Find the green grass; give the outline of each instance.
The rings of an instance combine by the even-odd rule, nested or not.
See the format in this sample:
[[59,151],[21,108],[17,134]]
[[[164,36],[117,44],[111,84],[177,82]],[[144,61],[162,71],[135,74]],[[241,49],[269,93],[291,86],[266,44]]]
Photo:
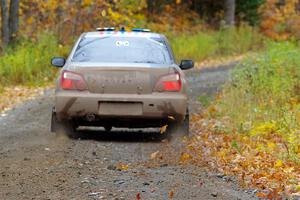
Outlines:
[[51,58],[55,56],[66,56],[66,52],[68,51],[68,47],[63,47],[58,44],[56,37],[51,34],[41,34],[36,41],[25,39],[20,41],[13,47],[9,47],[1,57],[0,62],[0,85],[3,86],[7,85],[26,84],[34,84],[32,85],[40,84],[44,82],[49,80],[53,80],[57,71],[51,67],[50,62]]
[[227,127],[233,132],[238,132],[254,137],[258,136],[275,138],[279,137],[288,150],[289,157],[298,160],[300,159],[300,139],[299,135],[300,129],[300,48],[291,42],[279,43],[272,42],[267,44],[266,51],[246,59],[235,69],[232,75],[232,80],[225,86],[220,99],[216,103],[217,113],[215,115],[226,120]]
[[183,33],[178,34],[170,33],[167,34],[176,57],[178,61],[182,59],[192,59],[198,62],[200,62],[206,59],[215,59],[219,57],[239,55],[251,51],[255,51],[262,48],[264,43],[265,38],[255,29],[247,26],[242,26],[238,28],[221,29],[220,31],[212,31],[198,32],[197,34]]
[[207,95],[201,95],[197,97],[197,99],[201,104],[203,107],[208,107],[210,104],[212,100],[212,97],[211,97]]
[[216,54],[217,50],[217,44],[213,34],[205,33],[199,33],[195,35],[186,35],[184,34],[176,36],[170,36],[168,37],[169,39],[175,55],[178,61],[182,59],[191,59],[199,61],[203,60],[212,56]]

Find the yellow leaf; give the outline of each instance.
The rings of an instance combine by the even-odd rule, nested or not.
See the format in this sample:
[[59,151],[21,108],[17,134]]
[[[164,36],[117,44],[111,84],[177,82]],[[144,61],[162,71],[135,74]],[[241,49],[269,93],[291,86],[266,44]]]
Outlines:
[[129,169],[129,166],[128,165],[124,165],[122,164],[118,166],[117,169],[123,171],[125,171]]
[[155,159],[159,153],[159,151],[155,151],[157,152],[151,153],[150,157],[151,159]]
[[[292,173],[294,171],[294,167],[287,167],[289,168],[285,168],[283,171],[286,173]],[[299,186],[299,191],[300,189],[300,184]]]
[[187,153],[183,153],[180,158],[180,162],[184,162],[192,158],[192,156],[191,155]]
[[274,149],[276,146],[277,145],[273,142],[268,142],[267,144],[268,148]]
[[259,193],[256,193],[256,196],[259,198],[266,198],[267,196],[267,194],[261,192],[257,192]]
[[91,5],[93,2],[93,0],[85,0],[82,2],[82,6],[86,7]]
[[176,119],[172,116],[168,116],[169,119],[174,120]]
[[160,133],[162,134],[166,132],[168,125],[164,125],[164,126],[160,128]]
[[277,160],[275,166],[276,167],[282,167],[283,165],[283,161],[281,160]]
[[102,10],[101,14],[104,18],[106,15],[106,10]]
[[33,23],[33,17],[29,17],[26,21],[28,25],[29,23],[29,25]]

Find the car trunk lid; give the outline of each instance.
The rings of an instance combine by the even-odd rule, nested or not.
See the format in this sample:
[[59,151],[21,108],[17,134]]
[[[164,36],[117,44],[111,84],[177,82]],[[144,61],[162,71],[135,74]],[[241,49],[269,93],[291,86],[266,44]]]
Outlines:
[[79,67],[78,70],[83,76],[88,86],[89,91],[92,93],[115,94],[148,94],[152,93],[156,83],[160,76],[167,74],[169,71],[169,67],[165,66],[154,66],[149,64],[139,65],[134,64],[128,65],[123,65],[119,64],[117,65],[109,65],[105,66],[101,65],[97,66],[91,66]]

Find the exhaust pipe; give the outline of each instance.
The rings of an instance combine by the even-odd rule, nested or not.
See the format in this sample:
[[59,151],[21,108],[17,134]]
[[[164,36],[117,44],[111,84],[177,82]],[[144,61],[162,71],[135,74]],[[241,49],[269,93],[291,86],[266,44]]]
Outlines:
[[95,121],[95,117],[96,118],[94,114],[91,113],[86,115],[86,119],[88,122],[92,122]]

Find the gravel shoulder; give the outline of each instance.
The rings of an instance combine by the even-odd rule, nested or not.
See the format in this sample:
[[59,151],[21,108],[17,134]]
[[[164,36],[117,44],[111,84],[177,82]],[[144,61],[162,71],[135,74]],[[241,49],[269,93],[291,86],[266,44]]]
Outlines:
[[[182,136],[175,134],[170,140],[162,140],[160,135],[156,129],[138,130],[114,129],[112,133],[107,133],[102,130],[91,130],[82,133],[81,139],[75,140],[63,137],[58,138],[49,131],[51,108],[53,104],[53,90],[46,90],[44,94],[32,100],[26,101],[7,112],[5,116],[0,117],[0,199],[140,199],[195,199],[255,199],[253,195],[239,188],[234,178],[229,180],[216,174],[210,173],[204,168],[191,165],[180,165],[178,161],[184,144]],[[197,100],[198,95],[213,95],[228,77],[228,73],[231,67],[224,66],[211,70],[195,70],[186,73],[190,82],[191,92],[191,112],[198,112],[201,107]],[[153,159],[149,157],[155,152],[159,152],[159,159]]]

